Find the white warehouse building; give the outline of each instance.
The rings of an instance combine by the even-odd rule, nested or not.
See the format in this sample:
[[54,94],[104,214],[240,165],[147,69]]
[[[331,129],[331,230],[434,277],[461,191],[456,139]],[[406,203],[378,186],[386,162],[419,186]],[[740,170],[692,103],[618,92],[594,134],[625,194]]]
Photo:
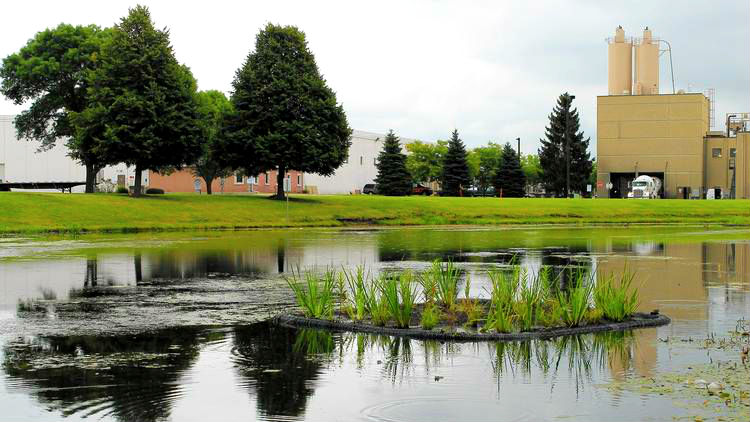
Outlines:
[[[0,183],[80,182],[85,182],[85,167],[69,157],[64,142],[60,142],[48,151],[38,152],[39,143],[34,141],[18,140],[13,122],[14,116],[0,115]],[[348,160],[331,176],[322,176],[308,173],[304,174],[304,185],[312,191],[316,191],[321,194],[347,194],[360,192],[366,184],[373,183],[377,175],[376,160],[383,146],[385,135],[355,130],[352,134]],[[106,167],[97,174],[97,183],[108,182],[115,185],[122,184],[133,185],[134,169],[123,164]],[[144,186],[149,186],[149,171],[142,172]],[[73,192],[84,192],[84,185],[73,188]],[[412,140],[401,139],[402,149],[404,144]]]
[[[33,183],[56,182],[85,182],[85,167],[68,156],[68,150],[63,141],[59,142],[50,150],[38,152],[40,142],[20,140],[16,137],[16,130],[13,122],[14,116],[0,115],[0,183]],[[131,185],[134,178],[134,169],[122,164],[104,167],[97,175],[97,183],[108,181],[117,185],[118,177],[122,180],[128,180]],[[72,189],[73,192],[82,192],[86,189],[83,184]],[[143,172],[143,184],[148,187],[148,172]]]
[[[376,166],[377,158],[383,147],[385,135],[357,130],[353,130],[348,160],[330,176],[322,176],[315,174],[304,173],[304,180],[305,186],[321,194],[345,194],[361,192],[365,184],[373,184],[377,174]],[[405,144],[414,140],[401,138],[400,140],[402,148],[405,152]]]

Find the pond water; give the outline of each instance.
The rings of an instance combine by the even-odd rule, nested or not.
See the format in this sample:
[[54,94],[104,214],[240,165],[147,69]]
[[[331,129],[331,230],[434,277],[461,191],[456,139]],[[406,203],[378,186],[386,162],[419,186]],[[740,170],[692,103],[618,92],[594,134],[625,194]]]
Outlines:
[[[740,360],[750,308],[750,230],[710,227],[557,228],[553,227],[489,228],[458,227],[363,230],[284,230],[83,236],[74,238],[0,238],[0,420],[36,421],[77,420],[157,421],[168,420],[383,420],[390,421],[451,420],[750,420],[747,367]],[[483,272],[516,259],[526,268],[580,266],[602,273],[635,272],[643,312],[656,309],[672,318],[671,325],[627,332],[512,343],[460,343],[408,340],[396,337],[291,329],[268,324],[268,317],[293,307],[293,298],[282,277],[296,270],[364,265],[374,271],[426,268],[434,259],[451,260],[471,275],[473,294],[482,297],[489,283]],[[722,383],[723,394],[711,394],[693,382],[698,378]]]

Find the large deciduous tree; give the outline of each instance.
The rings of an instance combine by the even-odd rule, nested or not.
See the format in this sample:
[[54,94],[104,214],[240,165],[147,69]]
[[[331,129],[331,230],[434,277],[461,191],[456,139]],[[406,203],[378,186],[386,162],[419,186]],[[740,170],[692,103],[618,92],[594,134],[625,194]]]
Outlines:
[[[584,138],[584,133],[580,130],[579,116],[576,108],[572,108],[573,97],[566,92],[558,97],[557,103],[549,117],[549,125],[546,129],[546,139],[539,139],[542,145],[538,152],[542,173],[542,177],[547,191],[554,192],[556,196],[569,196],[573,192],[580,192],[585,190],[592,170],[592,162],[588,150],[590,138]],[[570,192],[567,188],[567,170],[569,164],[570,178]]]
[[526,183],[530,185],[536,185],[542,182],[542,171],[538,155],[534,154],[528,154],[523,156],[521,160],[521,164],[524,175],[526,179]]
[[295,27],[269,24],[256,36],[256,47],[236,73],[233,83],[234,90],[231,98],[235,111],[226,126],[227,135],[222,147],[222,155],[232,168],[242,168],[246,174],[255,174],[274,169],[278,170],[276,199],[284,199],[283,180],[288,169],[330,176],[348,157],[351,132],[342,106],[337,103],[334,91],[329,88],[320,73],[312,53],[308,48],[304,33]]
[[476,147],[468,153],[468,161],[471,175],[471,179],[477,187],[479,192],[484,196],[492,183],[496,171],[499,166],[503,151],[503,145],[491,141],[485,146]]
[[451,138],[448,143],[448,148],[444,157],[441,181],[442,181],[442,187],[443,195],[450,196],[457,196],[462,195],[463,190],[469,187],[471,183],[467,161],[467,155],[464,144],[460,138],[457,130],[454,130]]
[[518,155],[509,143],[506,143],[502,151],[502,157],[499,164],[499,168],[495,172],[493,183],[497,194],[506,197],[523,197],[525,192],[525,187],[526,181]]
[[16,104],[20,105],[29,102],[29,108],[21,112],[14,121],[19,139],[40,141],[39,151],[51,149],[60,140],[65,140],[71,157],[82,163],[86,169],[86,193],[94,192],[95,173],[105,164],[97,152],[95,139],[90,137],[96,130],[95,126],[77,133],[71,122],[71,113],[81,112],[88,104],[88,74],[96,67],[99,53],[110,32],[93,25],[79,26],[61,24],[56,27],[39,32],[18,52],[7,56],[0,66],[0,92]]
[[197,177],[203,178],[206,184],[207,194],[212,194],[212,183],[214,179],[228,177],[231,173],[231,169],[222,164],[220,159],[216,155],[216,146],[219,142],[223,120],[230,115],[232,110],[232,104],[222,92],[214,90],[198,92],[196,96],[199,117],[198,124],[200,130],[200,148],[201,154],[190,168],[191,172]]
[[407,168],[415,183],[427,183],[439,180],[442,174],[442,168],[444,155],[447,151],[447,141],[439,140],[435,143],[415,141],[404,145],[408,152],[406,164]]
[[111,37],[102,50],[97,68],[91,74],[89,81],[90,102],[87,108],[74,119],[78,128],[88,128],[97,122],[103,126],[103,133],[98,140],[98,147],[108,162],[122,162],[135,167],[135,183],[133,195],[138,196],[141,192],[141,175],[144,170],[162,170],[181,167],[195,160],[200,152],[199,142],[200,129],[197,125],[196,82],[188,68],[179,64],[174,56],[167,29],[158,30],[154,26],[148,8],[138,5],[113,28]]
[[378,193],[389,196],[401,196],[409,194],[411,190],[411,182],[412,178],[406,167],[406,155],[402,153],[399,139],[390,129],[384,141],[383,148],[379,154],[376,165],[378,172],[375,181],[378,187]]

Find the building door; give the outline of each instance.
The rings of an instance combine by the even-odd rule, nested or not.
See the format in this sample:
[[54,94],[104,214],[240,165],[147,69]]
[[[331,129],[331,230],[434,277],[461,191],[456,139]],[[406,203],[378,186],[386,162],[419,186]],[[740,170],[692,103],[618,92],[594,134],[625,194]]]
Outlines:
[[117,175],[117,185],[120,186],[126,186],[126,181],[125,176],[124,174],[121,174]]
[[0,163],[0,182],[4,182],[5,180],[5,165],[4,163]]

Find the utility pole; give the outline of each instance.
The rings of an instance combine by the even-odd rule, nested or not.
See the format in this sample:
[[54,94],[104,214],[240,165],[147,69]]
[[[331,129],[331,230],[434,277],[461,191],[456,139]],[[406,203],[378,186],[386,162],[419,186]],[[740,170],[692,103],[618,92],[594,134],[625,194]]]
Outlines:
[[516,138],[517,142],[517,146],[518,145],[517,149],[519,160],[520,162],[521,158],[520,141],[520,137],[518,137]]
[[566,110],[565,138],[566,140],[566,197],[570,199],[570,128],[570,111],[572,102],[575,98],[575,95],[570,95],[570,103],[567,105]]

